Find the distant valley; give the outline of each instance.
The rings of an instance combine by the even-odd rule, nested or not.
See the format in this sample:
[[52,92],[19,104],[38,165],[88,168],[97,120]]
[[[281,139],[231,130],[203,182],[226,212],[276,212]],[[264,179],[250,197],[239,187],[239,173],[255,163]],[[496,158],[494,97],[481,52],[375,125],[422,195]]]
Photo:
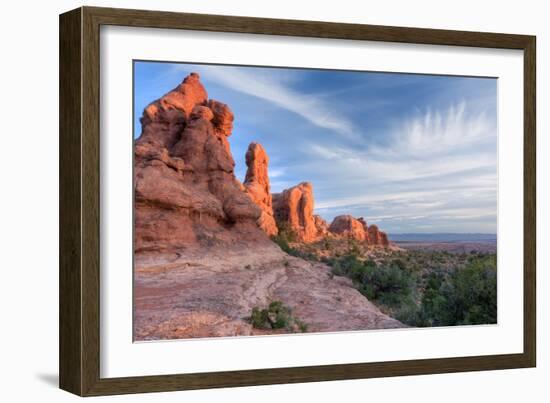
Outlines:
[[389,237],[393,243],[401,248],[428,251],[443,251],[455,253],[469,253],[473,252],[496,253],[497,249],[497,239],[496,234],[470,233],[405,233],[403,234],[390,234]]
[[390,234],[389,236],[392,241],[401,242],[408,242],[406,241],[415,242],[492,242],[490,241],[496,242],[496,234],[472,233],[402,233],[400,234]]

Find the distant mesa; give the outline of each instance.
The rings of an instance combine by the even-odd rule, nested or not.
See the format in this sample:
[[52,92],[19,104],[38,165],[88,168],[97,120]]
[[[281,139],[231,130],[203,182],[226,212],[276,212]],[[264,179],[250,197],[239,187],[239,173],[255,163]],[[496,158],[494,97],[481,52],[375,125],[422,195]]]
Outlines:
[[343,237],[378,246],[389,246],[388,236],[374,225],[368,226],[364,220],[345,215],[336,217],[330,225],[319,215],[314,215],[313,184],[304,182],[278,193],[271,194],[268,168],[269,157],[262,145],[254,142],[249,145],[246,155],[247,172],[243,184],[234,175],[235,164],[227,138],[232,134],[234,116],[229,106],[216,100],[210,99],[197,74],[192,72],[175,88],[146,107],[141,118],[142,134],[135,142],[135,252],[178,250],[194,244],[207,245],[234,243],[256,243],[271,244],[269,237],[278,234],[280,227],[292,230],[299,242],[310,243],[329,237]]

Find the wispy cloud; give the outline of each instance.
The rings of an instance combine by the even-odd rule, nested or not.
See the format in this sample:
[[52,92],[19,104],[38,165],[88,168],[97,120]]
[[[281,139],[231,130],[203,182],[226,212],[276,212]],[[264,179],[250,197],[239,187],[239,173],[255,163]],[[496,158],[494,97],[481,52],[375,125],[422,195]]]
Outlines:
[[269,175],[270,179],[277,178],[283,176],[285,172],[285,170],[281,168],[274,168],[269,171]]
[[405,220],[409,223],[422,217],[426,222],[441,220],[447,221],[494,217],[496,213],[497,174],[496,169],[496,134],[495,119],[483,111],[473,112],[468,110],[467,102],[460,102],[443,111],[429,109],[396,123],[386,135],[386,141],[381,145],[372,146],[366,149],[356,149],[348,147],[333,147],[323,144],[311,144],[310,152],[318,160],[319,170],[328,166],[333,176],[339,177],[337,188],[358,189],[354,192],[339,191],[332,184],[332,196],[320,198],[317,208],[325,215],[334,215],[349,211],[368,211],[372,218],[392,228],[392,222]]
[[[258,69],[254,70],[247,70],[238,68],[213,66],[202,66],[201,69],[204,73],[205,80],[215,81],[219,84],[236,91],[259,98],[302,117],[315,126],[333,131],[348,138],[356,138],[354,128],[351,120],[336,112],[322,96],[301,93],[292,88],[290,80],[284,77],[284,69],[280,72],[275,70],[263,71]],[[175,65],[175,69],[188,72],[188,65]],[[283,74],[283,79],[275,76]]]
[[387,138],[383,145],[377,145],[362,149],[322,144],[310,144],[310,152],[318,158],[331,162],[331,169],[338,169],[385,181],[409,181],[432,177],[441,177],[451,174],[483,168],[494,168],[496,174],[496,128],[493,119],[484,111],[466,115],[466,101],[456,105],[450,106],[446,112],[427,110],[422,114],[396,123],[390,131],[383,136]]
[[391,134],[391,147],[374,147],[369,151],[372,156],[408,158],[426,158],[434,155],[449,154],[455,153],[459,149],[463,149],[488,140],[493,142],[495,133],[494,121],[482,110],[476,113],[467,113],[467,104],[465,100],[459,103],[452,105],[445,111],[435,110],[428,108],[422,113],[418,113],[414,116],[397,123]]

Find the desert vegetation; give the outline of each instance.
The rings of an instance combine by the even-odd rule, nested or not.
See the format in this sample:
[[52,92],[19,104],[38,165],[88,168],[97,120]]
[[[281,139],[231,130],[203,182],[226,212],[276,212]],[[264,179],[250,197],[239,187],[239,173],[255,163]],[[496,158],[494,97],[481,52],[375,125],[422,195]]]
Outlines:
[[308,328],[307,324],[293,315],[291,308],[285,305],[280,301],[272,301],[267,308],[254,307],[249,320],[253,327],[257,329],[263,329],[272,330],[283,329],[289,332],[307,332]]
[[352,280],[355,287],[361,294],[374,303],[385,313],[410,326],[419,327],[487,324],[496,323],[497,318],[496,297],[496,254],[483,252],[457,253],[434,250],[411,250],[372,248],[352,238],[342,239],[328,237],[314,243],[305,244],[297,241],[297,237],[290,228],[281,226],[277,235],[271,238],[285,252],[292,256],[312,261],[319,261],[329,265],[333,276],[343,276]]
[[278,234],[271,237],[271,239],[286,253],[292,256],[302,258],[311,261],[319,261],[320,259],[316,249],[309,248],[307,244],[299,242],[298,237],[294,231],[285,224],[280,224],[278,227]]
[[382,311],[408,325],[417,327],[488,324],[496,323],[497,318],[496,283],[496,254],[475,253],[465,254],[455,254],[443,252],[407,251],[409,252],[394,252],[382,257],[364,258],[352,253],[343,256],[326,259],[327,263],[331,266],[333,275],[349,277],[361,293],[380,307]]

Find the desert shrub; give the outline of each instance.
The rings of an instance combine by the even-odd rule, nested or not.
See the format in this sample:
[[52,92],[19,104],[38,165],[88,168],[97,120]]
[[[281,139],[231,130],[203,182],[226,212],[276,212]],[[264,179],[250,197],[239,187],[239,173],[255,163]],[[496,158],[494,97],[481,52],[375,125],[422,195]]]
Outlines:
[[288,243],[296,242],[298,238],[297,235],[294,230],[290,227],[288,223],[282,222],[284,223],[277,223],[278,234],[275,237],[284,241]]
[[402,269],[398,265],[394,264],[378,266],[373,260],[360,261],[354,254],[350,254],[343,257],[334,259],[330,262],[333,274],[351,278],[359,291],[369,299],[391,307],[397,306],[410,299],[414,284],[414,280],[412,274],[408,270]]
[[314,253],[312,252],[294,249],[289,253],[293,256],[301,258],[305,260],[314,261],[319,261],[319,257]]
[[394,315],[396,319],[403,323],[412,326],[419,327],[430,326],[426,319],[423,311],[421,307],[417,304],[413,302],[409,302],[411,303],[401,305],[396,311]]
[[414,284],[414,279],[409,271],[402,269],[392,264],[388,266],[372,267],[365,266],[366,269],[361,280],[362,287],[360,291],[369,298],[389,307],[399,307],[404,304],[408,304],[412,303],[412,296]]
[[293,316],[291,309],[280,301],[272,301],[267,308],[263,308],[253,307],[249,321],[254,328],[263,329],[285,329],[292,332],[307,332],[308,327],[306,323]]
[[286,237],[279,234],[277,235],[271,237],[271,239],[285,252],[289,254],[293,251],[293,248],[291,248]]
[[405,262],[400,258],[395,258],[397,259],[393,259],[391,264],[402,270],[408,269],[407,268],[407,266]]
[[316,254],[312,252],[306,250],[294,248],[290,246],[289,241],[289,237],[285,233],[279,234],[270,238],[286,253],[292,256],[301,258],[306,260],[315,261],[319,260]]
[[278,230],[278,234],[271,237],[271,238],[285,253],[291,254],[296,251],[290,246],[290,242],[295,242],[297,238],[296,233],[285,223],[277,223]]
[[308,325],[304,322],[296,318],[294,318],[295,323],[300,333],[306,333],[308,330]]
[[259,307],[254,307],[252,310],[251,316],[250,316],[249,320],[253,327],[256,328],[262,329],[269,328],[271,327],[268,320],[267,314],[267,310],[258,308]]
[[348,254],[351,255],[355,256],[357,257],[361,255],[361,251],[356,240],[351,238],[349,238],[348,241]]
[[362,264],[355,255],[346,255],[342,257],[336,257],[328,259],[327,263],[332,267],[331,272],[336,275],[351,277],[353,272],[357,272]]
[[290,243],[295,242],[297,237],[294,231],[285,224],[280,224],[278,227],[278,234],[270,238],[274,241],[284,252],[293,256],[302,257],[304,253],[297,249],[290,246]]

